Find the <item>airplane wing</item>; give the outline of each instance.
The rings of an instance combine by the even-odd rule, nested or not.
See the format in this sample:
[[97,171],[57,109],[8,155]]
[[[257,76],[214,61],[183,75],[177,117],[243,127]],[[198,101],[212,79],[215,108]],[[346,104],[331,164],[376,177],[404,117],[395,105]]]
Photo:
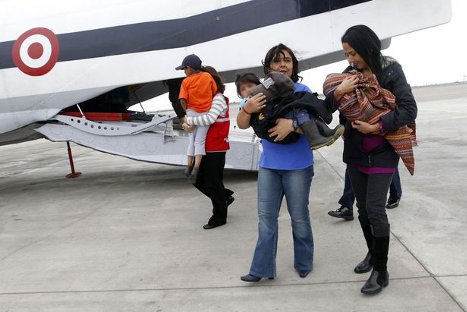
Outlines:
[[14,137],[15,142],[32,134],[30,130],[50,120],[60,112],[79,104],[95,109],[103,102],[112,101],[112,97],[119,98],[114,106],[117,112],[139,102],[167,92],[165,80],[179,77],[183,74],[174,69],[187,54],[195,53],[201,57],[204,64],[214,66],[228,83],[239,71],[262,72],[261,60],[268,49],[281,42],[293,48],[299,58],[302,71],[342,59],[340,37],[349,26],[362,23],[370,26],[381,38],[384,46],[388,46],[392,37],[448,22],[451,15],[450,0],[391,0],[233,0],[213,1],[174,0],[168,1],[136,0],[132,1],[114,0],[83,0],[78,2],[45,0],[39,1],[3,0],[0,15],[0,134],[0,144],[10,143],[15,132],[25,132]]

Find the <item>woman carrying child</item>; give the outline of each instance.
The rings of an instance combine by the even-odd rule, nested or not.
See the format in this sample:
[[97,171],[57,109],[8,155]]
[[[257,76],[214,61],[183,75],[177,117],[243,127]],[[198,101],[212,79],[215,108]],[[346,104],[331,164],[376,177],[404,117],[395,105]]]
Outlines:
[[[301,134],[296,142],[287,144],[274,143],[265,139],[261,140],[263,150],[259,163],[258,186],[258,238],[250,270],[248,274],[241,277],[244,282],[257,282],[263,278],[273,279],[276,275],[276,256],[278,236],[278,217],[282,200],[285,194],[289,213],[291,217],[294,246],[294,267],[300,277],[304,278],[311,272],[313,265],[313,256],[314,246],[308,206],[310,189],[313,176],[313,154],[306,137]],[[291,49],[282,44],[280,44],[271,48],[266,55],[263,66],[265,74],[275,71],[284,73],[295,82],[295,92],[303,91],[311,92],[308,87],[298,82],[298,61]],[[237,121],[239,128],[246,129],[250,126],[250,121],[252,114],[260,112],[266,105],[265,96],[259,92],[248,100],[238,114]],[[294,120],[282,118],[277,121],[276,126],[270,129],[270,136],[279,142],[299,128],[294,126]],[[242,90],[242,83],[237,81],[237,90]],[[241,94],[244,97],[250,94],[246,92]]]
[[206,230],[212,229],[225,224],[227,220],[227,208],[234,200],[233,191],[224,187],[223,179],[226,151],[230,148],[228,140],[229,129],[230,127],[228,99],[223,94],[225,86],[218,72],[212,66],[205,66],[200,69],[211,75],[215,82],[218,91],[212,101],[212,105],[209,111],[194,117],[185,117],[182,126],[184,129],[189,130],[194,126],[201,127],[199,126],[209,127],[206,137],[205,149],[206,153],[202,158],[199,168],[199,172],[193,185],[204,194],[211,199],[213,208],[212,215],[207,223],[202,227]]
[[381,54],[381,42],[375,33],[368,27],[364,25],[357,25],[348,29],[341,38],[343,49],[350,65],[343,73],[347,73],[355,69],[360,73],[346,77],[334,90],[326,92],[326,100],[330,108],[336,110],[347,99],[349,94],[362,92],[370,87],[361,82],[376,77],[384,97],[390,94],[383,94],[389,91],[395,98],[396,108],[371,123],[360,120],[347,121],[345,126],[344,141],[344,160],[348,165],[350,181],[356,198],[360,223],[368,249],[367,257],[354,268],[355,273],[364,273],[373,270],[369,278],[360,291],[366,294],[376,294],[389,284],[389,275],[387,269],[390,229],[385,207],[389,186],[399,161],[399,156],[383,135],[387,132],[396,131],[401,128],[414,123],[417,113],[417,106],[400,64],[393,59]]

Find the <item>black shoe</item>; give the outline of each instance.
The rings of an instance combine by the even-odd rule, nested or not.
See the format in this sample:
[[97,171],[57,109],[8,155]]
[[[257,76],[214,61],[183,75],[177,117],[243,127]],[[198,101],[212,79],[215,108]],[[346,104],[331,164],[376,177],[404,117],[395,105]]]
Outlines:
[[261,280],[261,277],[257,277],[250,274],[248,274],[240,277],[241,280],[247,282],[257,282]]
[[226,223],[221,223],[223,224],[205,224],[203,227],[203,229],[207,230],[212,229],[223,225]]
[[369,278],[361,289],[362,293],[371,295],[374,294],[379,293],[384,287],[388,286],[389,282],[389,275],[387,271],[379,271],[373,270]]
[[335,210],[329,211],[328,214],[329,215],[333,217],[340,218],[342,218],[348,221],[352,220],[354,219],[353,214],[353,210],[348,208],[349,207],[342,206],[341,207]]
[[[257,282],[261,280],[262,279],[261,277],[257,277],[253,275],[249,274],[245,275],[240,277],[241,280],[247,282]],[[272,280],[275,278],[271,277],[267,279]]]
[[304,278],[312,271],[310,270],[301,271],[297,270],[298,274],[300,278]]
[[400,199],[395,199],[389,198],[386,206],[386,209],[391,209],[395,208],[399,206]]
[[227,207],[229,206],[234,202],[235,198],[232,196],[231,196],[227,198],[226,201]]
[[354,272],[358,274],[369,272],[372,268],[373,266],[371,261],[372,257],[370,253],[368,252],[364,259],[359,263],[357,265],[354,269]]

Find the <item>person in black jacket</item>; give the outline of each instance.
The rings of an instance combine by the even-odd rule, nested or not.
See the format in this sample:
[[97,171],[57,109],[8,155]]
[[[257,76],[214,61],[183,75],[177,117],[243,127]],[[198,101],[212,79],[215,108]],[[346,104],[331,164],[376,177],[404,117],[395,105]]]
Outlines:
[[[353,122],[347,121],[345,125],[343,161],[348,165],[350,181],[356,198],[360,224],[368,247],[368,252],[365,258],[353,269],[357,273],[364,273],[374,269],[361,290],[365,294],[374,294],[380,292],[389,282],[389,275],[387,269],[390,231],[390,227],[385,209],[388,190],[399,161],[399,157],[392,146],[380,134],[385,131],[393,131],[404,125],[414,122],[417,114],[417,106],[410,87],[406,80],[404,73],[400,64],[395,59],[381,55],[381,43],[377,35],[368,27],[364,25],[356,25],[348,29],[341,38],[343,49],[350,65],[344,72],[356,69],[367,76],[375,74],[380,86],[392,92],[396,98],[397,109],[381,117],[378,123],[372,124],[357,120]],[[354,75],[346,78],[334,91],[326,95],[326,102],[334,112],[342,96],[355,90],[358,84],[358,77]]]

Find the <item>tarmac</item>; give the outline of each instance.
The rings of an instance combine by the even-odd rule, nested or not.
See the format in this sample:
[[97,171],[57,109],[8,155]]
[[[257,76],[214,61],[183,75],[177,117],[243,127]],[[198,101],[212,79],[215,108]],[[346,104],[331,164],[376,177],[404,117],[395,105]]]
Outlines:
[[0,312],[35,311],[152,311],[392,311],[467,311],[467,137],[467,83],[413,89],[418,105],[417,132],[419,146],[415,148],[416,168],[413,177],[400,165],[403,194],[400,207],[387,211],[391,225],[391,236],[389,260],[390,284],[381,294],[369,297],[359,291],[369,274],[354,274],[353,267],[365,256],[366,248],[357,219],[345,221],[329,217],[327,211],[337,208],[343,187],[342,141],[315,152],[315,176],[312,183],[310,208],[315,245],[314,269],[306,279],[299,278],[293,267],[293,251],[290,220],[284,201],[279,221],[280,230],[277,259],[278,278],[253,284],[243,283],[239,277],[248,272],[257,236],[256,189],[256,173],[226,170],[225,185],[235,191],[235,201],[229,209],[228,224],[209,231],[201,229],[210,216],[210,202],[185,180],[182,168],[135,161],[102,153],[72,144],[76,170],[84,173],[78,179],[65,179],[69,169],[66,144],[40,140],[0,147]]

